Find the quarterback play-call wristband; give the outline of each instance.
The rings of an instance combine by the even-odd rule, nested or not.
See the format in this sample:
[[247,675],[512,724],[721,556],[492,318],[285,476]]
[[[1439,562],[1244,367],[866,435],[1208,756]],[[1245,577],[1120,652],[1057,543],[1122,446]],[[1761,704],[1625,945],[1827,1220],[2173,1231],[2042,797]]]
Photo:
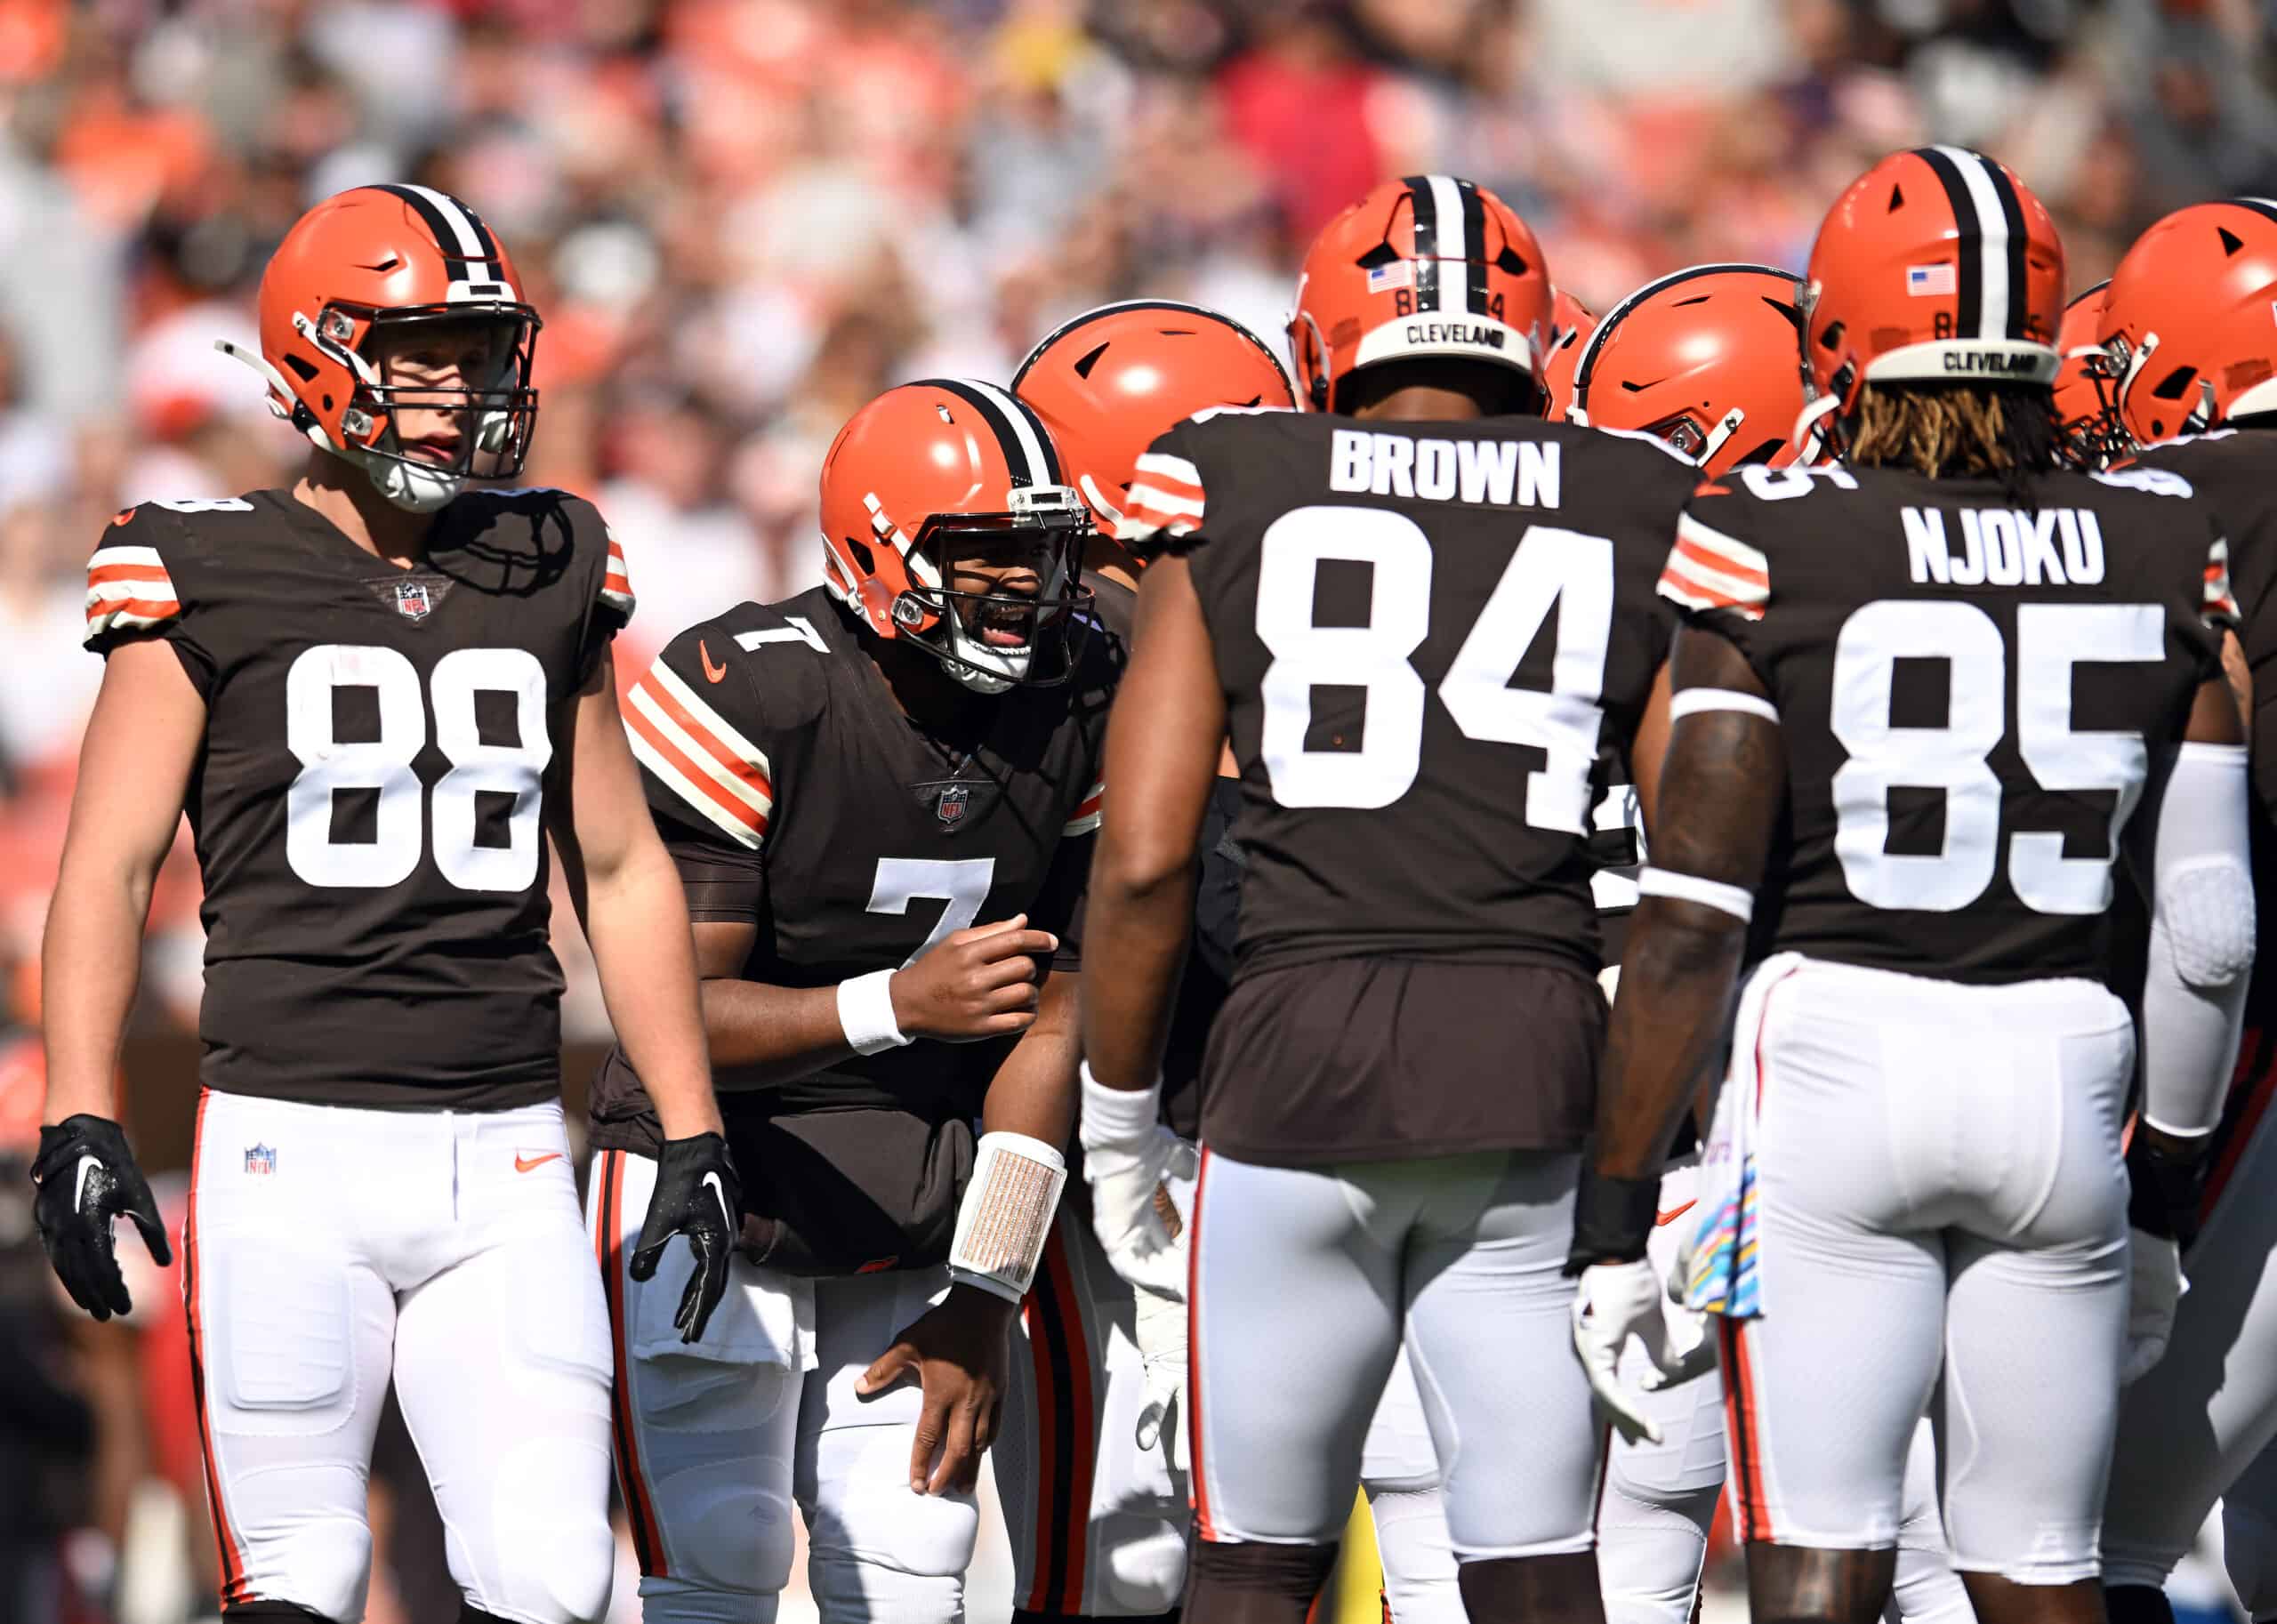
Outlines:
[[1630,1262],[1644,1257],[1658,1217],[1659,1179],[1631,1179],[1599,1174],[1585,1164],[1581,1170],[1575,1201],[1573,1242],[1564,1274],[1576,1276],[1591,1266],[1602,1262]]
[[913,1041],[900,1031],[894,1011],[890,989],[893,970],[881,969],[840,982],[836,989],[836,1008],[842,1032],[855,1052],[867,1056],[907,1044]]
[[952,1281],[984,1289],[1017,1305],[1026,1294],[1038,1267],[1067,1174],[1064,1157],[1052,1146],[1018,1132],[994,1131],[983,1134],[977,1148],[974,1168],[961,1205],[949,1260]]

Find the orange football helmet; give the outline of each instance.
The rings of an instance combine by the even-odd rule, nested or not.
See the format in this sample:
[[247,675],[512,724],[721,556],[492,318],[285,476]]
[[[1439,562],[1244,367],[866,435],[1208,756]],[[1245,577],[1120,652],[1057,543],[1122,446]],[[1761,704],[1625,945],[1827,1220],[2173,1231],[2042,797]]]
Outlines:
[[[995,386],[977,381],[932,379],[893,388],[862,407],[840,431],[822,463],[819,495],[826,586],[876,637],[905,640],[937,659],[952,677],[978,693],[998,694],[1015,685],[1049,686],[1073,675],[1091,593],[1078,584],[1082,539],[1093,527],[1081,494],[1066,483],[1052,434],[1031,407]],[[978,555],[1031,564],[1040,582],[1035,594],[953,591],[948,577],[956,560]]]
[[1576,360],[1566,420],[1590,426],[1647,433],[1664,440],[1711,477],[1743,462],[1784,466],[1800,454],[1790,435],[1809,397],[1800,352],[1800,316],[1795,304],[1801,280],[1790,273],[1757,264],[1710,264],[1674,272],[1628,294],[1596,327]]
[[2064,298],[2065,259],[2056,229],[2044,205],[2004,166],[1973,151],[1938,145],[1895,154],[1873,166],[1845,191],[1825,218],[1813,248],[1801,303],[1806,321],[1805,352],[1818,395],[1807,413],[1847,419],[1865,383],[1877,382],[2052,383],[2060,363],[2055,345]]
[[2107,288],[2097,334],[2119,371],[2115,390],[2118,411],[2125,430],[2139,446],[2220,425],[2235,418],[2277,413],[2277,202],[2242,197],[2188,206],[2152,224],[2124,255]]
[[1122,511],[1139,457],[1157,438],[1182,421],[1211,406],[1293,409],[1294,398],[1286,373],[1264,342],[1232,318],[1198,306],[1170,301],[1139,300],[1106,305],[1073,318],[1042,341],[1022,362],[1012,381],[1012,390],[1046,422],[1104,533],[1119,535],[1125,523]]
[[1322,229],[1305,257],[1287,334],[1304,406],[1314,411],[1333,410],[1335,385],[1356,370],[1392,360],[1431,356],[1472,359],[1517,371],[1539,392],[1552,327],[1551,293],[1541,250],[1531,230],[1502,200],[1470,181],[1429,173],[1381,184]]
[[[260,356],[223,340],[216,347],[263,374],[272,410],[319,446],[360,465],[389,500],[413,511],[431,511],[453,499],[469,478],[509,478],[520,472],[534,428],[539,400],[529,382],[539,315],[526,301],[507,251],[474,212],[447,194],[418,185],[377,185],[346,190],[314,206],[289,230],[270,260],[258,293]],[[371,352],[375,333],[445,325],[486,324],[495,331],[489,374],[449,389],[391,385]],[[393,436],[393,415],[412,409],[471,413],[455,465],[445,466],[407,455]]]
[[1562,421],[1572,403],[1575,370],[1581,349],[1597,326],[1597,318],[1576,298],[1561,288],[1552,288],[1553,328],[1549,349],[1542,367],[1542,385],[1546,398],[1545,416]]
[[2119,372],[2110,352],[2097,342],[2109,282],[2105,280],[2076,295],[2066,307],[2058,332],[2057,346],[2062,361],[2054,387],[2057,419],[2069,454],[2084,467],[2100,470],[2131,453],[2132,447],[2118,418],[2114,386]]

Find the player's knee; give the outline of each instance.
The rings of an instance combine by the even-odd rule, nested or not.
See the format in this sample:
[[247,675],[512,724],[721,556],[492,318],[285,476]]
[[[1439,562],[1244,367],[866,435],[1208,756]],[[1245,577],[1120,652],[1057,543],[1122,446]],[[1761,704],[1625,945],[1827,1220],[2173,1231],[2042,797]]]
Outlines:
[[255,1586],[286,1599],[277,1604],[332,1620],[351,1620],[361,1616],[372,1554],[372,1538],[368,1525],[358,1518],[320,1517],[297,1524],[283,1535],[254,1535],[249,1540],[248,1567]]
[[900,1624],[956,1624],[963,1619],[963,1564],[948,1572],[913,1572],[876,1554],[816,1549],[810,1552],[808,1572],[809,1588],[821,1617],[826,1620],[893,1620]]
[[1174,1609],[1184,1592],[1187,1574],[1187,1546],[1185,1518],[1120,1515],[1098,1519],[1093,1538],[1100,1572],[1096,1576],[1102,1605],[1110,1605],[1117,1616],[1143,1616]]
[[656,1483],[656,1504],[669,1524],[671,1548],[677,1559],[672,1576],[694,1585],[725,1593],[776,1596],[788,1584],[793,1560],[794,1539],[788,1485],[763,1482],[748,1460],[733,1459],[685,1469],[663,1478]]
[[1196,1544],[1192,1561],[1195,1581],[1194,1596],[1198,1601],[1207,1591],[1260,1593],[1308,1604],[1322,1593],[1339,1552],[1336,1543],[1300,1544],[1203,1540]]
[[519,1518],[494,1531],[498,1545],[493,1567],[502,1588],[496,1596],[470,1596],[468,1605],[479,1608],[486,1603],[519,1619],[547,1624],[585,1624],[606,1614],[613,1590],[615,1554],[614,1533],[601,1507],[570,1509],[556,1506],[550,1515]]

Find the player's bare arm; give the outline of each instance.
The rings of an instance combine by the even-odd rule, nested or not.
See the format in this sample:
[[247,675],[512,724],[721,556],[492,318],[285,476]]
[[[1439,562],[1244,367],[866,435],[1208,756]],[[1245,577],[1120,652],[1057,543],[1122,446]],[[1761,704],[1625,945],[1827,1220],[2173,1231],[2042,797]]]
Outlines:
[[[1604,1081],[1597,1109],[1593,1170],[1600,1178],[1654,1181],[1697,1074],[1712,1057],[1745,946],[1745,917],[1683,894],[1682,877],[1750,894],[1760,880],[1784,786],[1784,755],[1775,724],[1746,711],[1694,711],[1674,728],[1649,808],[1665,792],[1672,816],[1653,832],[1653,872],[1681,879],[1661,889],[1648,888],[1637,913],[1611,1026]],[[1671,663],[1673,690],[1706,689],[1763,697],[1765,690],[1738,650],[1718,635],[1689,628],[1679,633]]]
[[202,743],[206,710],[173,648],[152,639],[121,646],[111,655],[82,745],[78,779],[44,945],[43,977],[48,1064],[36,1202],[41,1233],[58,1273],[75,1301],[100,1320],[132,1306],[112,1250],[112,1221],[117,1215],[133,1218],[156,1260],[169,1263],[170,1250],[156,1205],[116,1122],[115,1086],[121,1040],[139,981],[141,939],[157,873],[175,836],[189,777]]
[[1133,653],[1107,731],[1106,779],[1115,786],[1112,813],[1103,823],[1090,879],[1086,956],[1110,972],[1090,977],[1083,1004],[1083,1053],[1094,1080],[1110,1088],[1144,1091],[1157,1081],[1173,995],[1191,935],[1198,840],[1227,725],[1207,629],[1187,562],[1171,557],[1149,568],[1140,593]]
[[108,664],[79,755],[78,776],[44,947],[43,969],[48,1065],[47,1123],[82,1112],[111,1113],[119,1043],[137,985],[141,938],[155,877],[176,835],[187,785],[202,739],[205,707],[171,647],[155,638],[119,647]]
[[[1658,831],[1624,960],[1596,1110],[1593,1153],[1580,1182],[1567,1272],[1581,1278],[1574,1312],[1575,1345],[1601,1406],[1625,1437],[1659,1440],[1655,1427],[1616,1379],[1618,1358],[1630,1334],[1640,1336],[1663,1381],[1687,1379],[1697,1370],[1670,1352],[1660,1308],[1661,1283],[1645,1252],[1657,1212],[1660,1172],[1680,1120],[1719,1045],[1745,948],[1752,895],[1761,878],[1785,784],[1784,752],[1776,724],[1758,713],[1704,701],[1673,727],[1657,784],[1672,812]],[[1710,631],[1680,631],[1670,660],[1671,690],[1767,703],[1764,688],[1736,647]]]
[[1669,743],[1671,723],[1669,712],[1671,683],[1670,665],[1665,662],[1656,672],[1630,746],[1631,772],[1648,850],[1652,843],[1661,774]]
[[[751,981],[741,977],[758,937],[755,924],[735,921],[698,921],[694,929],[704,1025],[713,1065],[739,1069],[745,1082],[785,1082],[827,1068],[858,1052],[843,1027],[837,987],[794,988]],[[952,933],[913,963],[893,973],[889,984],[896,1024],[905,1037],[961,1042],[1021,1034],[1036,1020],[1038,962],[1058,945],[1052,933],[1028,928],[1025,914]]]
[[674,1318],[685,1343],[698,1341],[726,1289],[729,1258],[739,1229],[742,1194],[712,1085],[696,992],[696,966],[686,904],[676,870],[650,819],[616,703],[612,659],[605,650],[578,695],[564,772],[569,793],[554,799],[553,836],[576,909],[592,951],[605,1002],[622,1046],[648,1083],[663,1137],[656,1189],[629,1266],[635,1281],[651,1278],[672,1237],[685,1234],[697,1260]]
[[720,1131],[696,996],[696,966],[683,892],[669,856],[655,832],[617,709],[612,657],[605,652],[576,700],[567,776],[567,816],[555,815],[551,829],[577,912],[589,937],[613,1027],[648,1088],[667,1139]]

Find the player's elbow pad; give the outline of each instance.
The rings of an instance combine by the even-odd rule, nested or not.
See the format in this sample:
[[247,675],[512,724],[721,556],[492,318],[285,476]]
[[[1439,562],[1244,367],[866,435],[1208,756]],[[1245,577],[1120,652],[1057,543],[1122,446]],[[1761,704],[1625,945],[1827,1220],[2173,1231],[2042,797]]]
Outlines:
[[2172,972],[2184,986],[2215,996],[2242,983],[2250,969],[2255,949],[2256,909],[2249,868],[2248,752],[2243,745],[2184,744],[2177,753],[2160,811],[2153,856],[2153,937],[2163,939]]
[[2202,993],[2216,994],[2241,984],[2250,971],[2255,957],[2257,915],[2249,871],[2241,856],[2228,854],[2204,857],[2160,872],[2157,880],[2158,918],[2176,976],[2185,985]]
[[2187,1137],[2206,1131],[2217,1121],[2235,1058],[2255,946],[2255,908],[2249,864],[2249,821],[2245,748],[2188,744],[2181,750],[2160,806],[2153,848],[2151,936],[2142,1000],[2141,1036],[2144,1116],[2159,1129]]

